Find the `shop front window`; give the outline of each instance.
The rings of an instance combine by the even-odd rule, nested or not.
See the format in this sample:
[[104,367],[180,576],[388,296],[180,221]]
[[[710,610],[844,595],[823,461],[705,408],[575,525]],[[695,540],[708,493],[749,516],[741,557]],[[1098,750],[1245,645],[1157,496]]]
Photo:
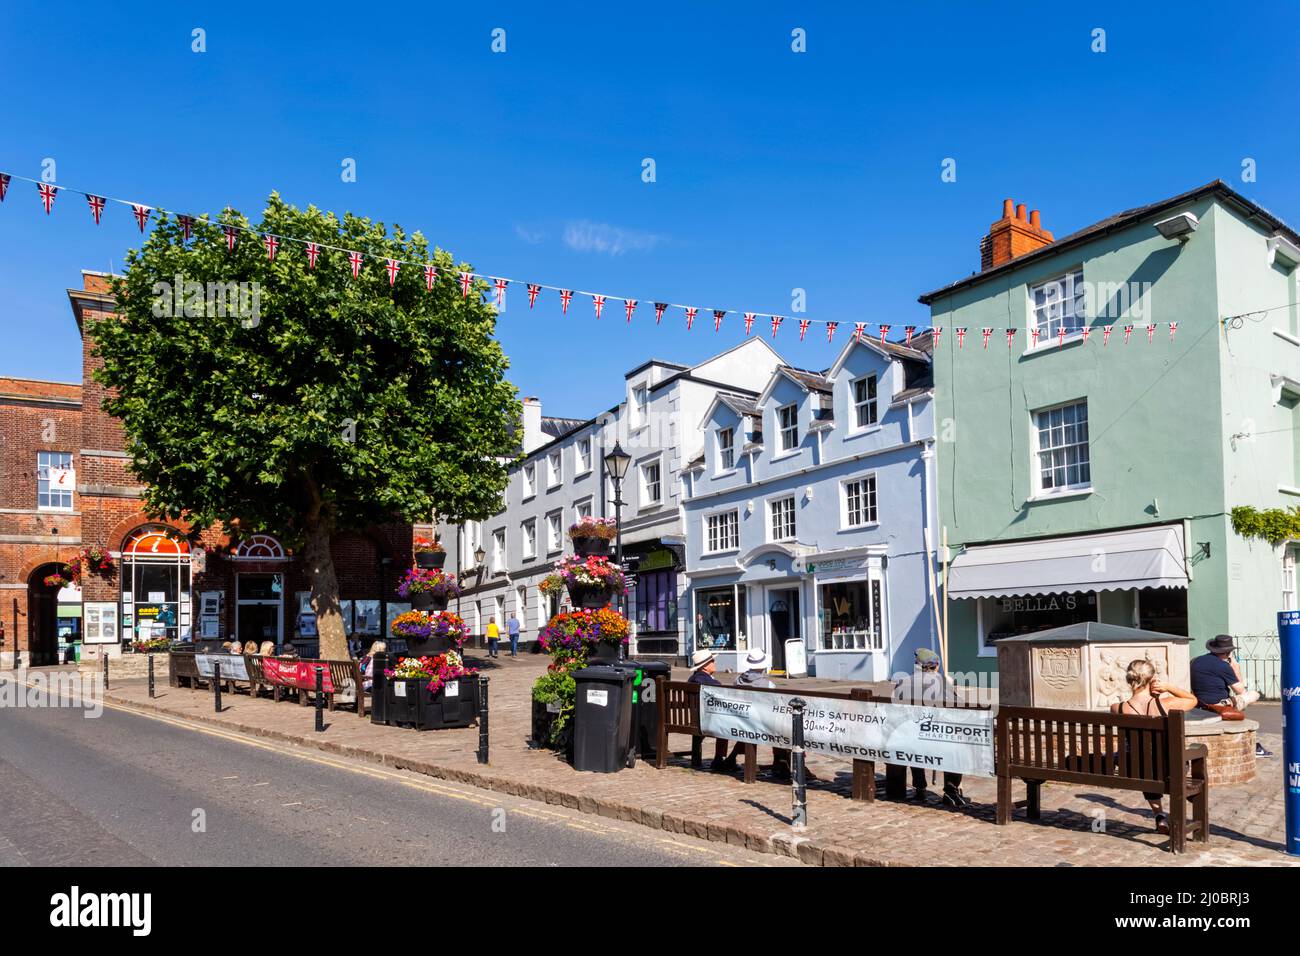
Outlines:
[[666,570],[639,573],[637,577],[636,606],[639,632],[656,632],[677,631],[677,571]]
[[999,639],[1082,622],[1095,622],[1099,620],[1097,594],[1087,592],[1068,592],[1062,593],[980,599],[979,613],[984,644],[989,645]]
[[1138,628],[1181,636],[1188,636],[1188,591],[1184,588],[1146,588],[1138,591]]
[[164,529],[146,529],[133,535],[122,549],[122,615],[123,631],[128,640],[142,641],[163,638],[173,641],[190,638],[191,565],[188,543]]
[[885,645],[883,634],[883,592],[881,579],[874,579],[824,583],[819,589],[820,646],[822,650],[883,650]]
[[737,585],[723,588],[708,589],[697,592],[695,604],[696,612],[695,643],[697,648],[715,650],[738,650],[745,642],[746,609],[744,589]]

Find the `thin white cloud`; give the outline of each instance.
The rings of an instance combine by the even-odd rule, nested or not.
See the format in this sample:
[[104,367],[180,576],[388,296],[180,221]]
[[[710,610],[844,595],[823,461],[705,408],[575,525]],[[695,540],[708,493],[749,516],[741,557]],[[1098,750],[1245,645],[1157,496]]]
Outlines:
[[534,245],[539,244],[547,238],[547,234],[544,230],[530,227],[515,222],[514,227],[514,231],[517,237],[526,243]]
[[630,251],[648,251],[663,241],[664,237],[656,234],[627,229],[609,224],[580,220],[567,223],[564,232],[564,242],[572,249],[583,252],[595,252],[612,256],[618,256]]

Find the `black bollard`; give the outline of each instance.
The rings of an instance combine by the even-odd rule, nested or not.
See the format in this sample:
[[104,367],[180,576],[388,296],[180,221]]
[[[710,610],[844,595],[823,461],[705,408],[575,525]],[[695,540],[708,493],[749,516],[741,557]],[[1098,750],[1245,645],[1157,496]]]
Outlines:
[[324,708],[323,671],[323,667],[318,665],[315,669],[315,690],[316,694],[315,703],[315,732],[324,732]]
[[212,682],[214,694],[214,702],[215,712],[219,714],[222,710],[221,699],[221,671],[219,661],[214,661]]
[[791,758],[792,780],[792,826],[797,829],[803,829],[807,824],[806,797],[806,782],[804,736],[803,713],[807,702],[801,698],[796,697],[791,699],[790,704],[792,715],[792,743]]
[[102,664],[103,662],[103,684],[104,690],[109,690],[109,658],[106,648],[103,652]]
[[488,676],[480,676],[478,683],[478,703],[479,745],[477,755],[478,764],[487,764],[489,760],[489,737]]
[[148,667],[148,695],[151,700],[155,697],[155,655],[150,654],[147,661]]

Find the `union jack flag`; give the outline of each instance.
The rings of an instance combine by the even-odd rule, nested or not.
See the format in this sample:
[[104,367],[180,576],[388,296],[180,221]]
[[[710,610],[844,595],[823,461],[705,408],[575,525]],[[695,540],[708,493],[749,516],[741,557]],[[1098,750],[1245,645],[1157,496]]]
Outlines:
[[1170,337],[1170,341],[1172,342],[1176,333],[1178,324],[1177,322],[1169,322]]
[[463,270],[460,274],[460,283],[462,290],[463,298],[467,297],[472,285],[473,279],[472,273]]
[[352,250],[348,255],[348,259],[352,272],[352,277],[357,280],[360,269],[364,258],[362,254]]
[[687,321],[687,328],[689,332],[693,325],[694,320],[698,311],[698,308],[688,307],[684,307]]
[[275,255],[278,250],[279,242],[278,237],[270,234],[265,234],[264,239],[269,261],[274,261]]
[[904,327],[905,337],[905,344],[909,347],[911,346],[912,340],[916,330],[916,327],[912,325],[908,325]]
[[38,188],[47,216],[51,213],[52,206],[58,190],[58,187],[45,183],[39,183]]
[[713,310],[713,313],[715,321],[715,332],[719,331],[723,319],[726,313],[725,310]]
[[437,278],[437,272],[436,267],[429,265],[425,265],[423,270],[426,283],[426,287],[427,291],[432,292]]
[[0,174],[0,201],[3,201],[7,192],[11,178],[9,174]]
[[860,343],[862,342],[865,334],[866,323],[862,322],[856,322],[855,324],[854,339]]
[[803,319],[799,321],[799,327],[800,331],[799,336],[801,342],[803,341],[810,324],[811,320]]
[[497,278],[494,282],[494,286],[496,294],[496,304],[498,309],[504,308],[504,298],[506,290],[508,284],[508,280]]
[[1019,329],[1011,328],[1006,330],[1007,332],[1007,336],[1008,348],[1011,349],[1013,345],[1014,338]]
[[567,314],[567,309],[573,295],[573,291],[561,289],[560,294],[562,306],[562,314]]
[[937,326],[932,328],[932,339],[933,347],[937,349],[940,343],[940,339],[942,332],[942,327]]
[[87,201],[96,225],[100,224],[103,211],[105,207],[105,199],[99,196],[87,195]]
[[139,227],[141,233],[143,233],[150,213],[150,207],[139,204],[133,204],[133,214]]
[[661,321],[664,313],[667,307],[667,303],[655,302],[654,304],[657,326]]
[[192,235],[192,230],[193,218],[187,215],[179,215],[178,220],[182,234],[183,241],[189,241]]
[[539,293],[541,288],[539,284],[533,284],[529,283],[527,287],[528,296],[530,309],[534,307],[536,299]]
[[309,263],[309,269],[315,269],[319,255],[319,245],[313,242],[306,243],[306,252]]
[[630,324],[634,312],[637,306],[637,300],[629,299],[625,299],[625,310],[628,324]]
[[827,339],[829,343],[832,339],[835,332],[838,326],[838,322],[827,322],[826,326],[827,330]]
[[1153,342],[1154,334],[1156,330],[1157,326],[1153,323],[1147,326],[1148,339],[1149,343]]
[[1105,347],[1108,343],[1108,341],[1113,329],[1112,325],[1103,326],[1103,346]]
[[1090,327],[1086,325],[1082,325],[1080,330],[1081,336],[1082,341],[1086,343],[1090,334]]
[[1134,328],[1132,325],[1125,325],[1123,328],[1125,339],[1125,345],[1129,344],[1129,341]]
[[891,330],[892,326],[888,325],[880,325],[880,340],[883,345],[885,343],[888,332]]
[[386,267],[390,283],[390,287],[394,286],[396,277],[399,271],[400,267],[399,261],[393,258],[386,258]]
[[966,327],[959,327],[954,330],[958,341],[959,349],[964,349],[964,341],[967,331]]
[[1066,337],[1066,329],[1063,324],[1058,331],[1058,347],[1063,346],[1065,335]]
[[779,316],[772,316],[771,323],[772,336],[774,339],[783,321],[783,318]]
[[592,295],[596,318],[600,320],[606,296],[594,294]]
[[989,340],[994,330],[988,327],[984,327],[981,331],[983,339],[983,346],[986,350],[987,348]]
[[228,251],[233,251],[235,245],[237,233],[235,227],[229,226],[225,226],[223,229],[226,239]]
[[1036,326],[1030,329],[1030,333],[1032,340],[1032,345],[1036,347],[1042,334],[1040,329]]
[[756,313],[744,313],[744,324],[747,337],[750,333],[756,317]]

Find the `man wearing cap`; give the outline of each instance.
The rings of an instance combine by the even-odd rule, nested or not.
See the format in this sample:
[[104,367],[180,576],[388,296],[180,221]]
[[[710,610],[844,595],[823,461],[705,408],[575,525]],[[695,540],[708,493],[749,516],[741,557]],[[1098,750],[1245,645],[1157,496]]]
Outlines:
[[[1206,642],[1207,653],[1192,660],[1190,666],[1191,690],[1202,707],[1211,711],[1223,706],[1230,706],[1242,712],[1260,698],[1259,692],[1247,689],[1234,656],[1235,644],[1231,635],[1221,634]],[[1274,755],[1257,742],[1256,757],[1270,757]]]
[[[691,673],[688,683],[722,686],[720,681],[713,676],[716,670],[716,661],[712,651],[702,649],[694,652],[692,656]],[[744,746],[738,741],[731,755],[727,757],[727,740],[715,737],[715,754],[710,766],[710,770],[734,770],[737,765],[737,757]]]
[[[915,652],[915,668],[913,674],[898,681],[892,697],[898,704],[952,706],[957,703],[955,693],[940,668],[941,658],[933,651],[922,647]],[[963,778],[961,774],[944,772],[943,803],[958,810],[971,806],[960,790]],[[904,768],[898,765],[886,764],[887,792],[901,791],[901,795],[905,795]],[[916,801],[925,802],[928,792],[925,770],[918,767],[910,767]]]

